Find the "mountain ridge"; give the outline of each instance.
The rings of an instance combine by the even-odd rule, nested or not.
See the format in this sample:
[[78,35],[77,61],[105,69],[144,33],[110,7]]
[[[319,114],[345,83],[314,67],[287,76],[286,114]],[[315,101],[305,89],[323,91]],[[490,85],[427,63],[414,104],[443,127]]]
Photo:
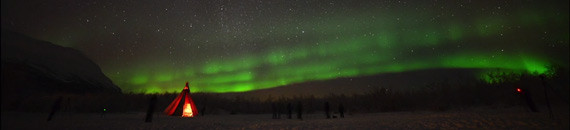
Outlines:
[[104,92],[121,93],[121,89],[112,82],[101,70],[99,66],[80,51],[72,48],[59,46],[46,41],[38,40],[16,32],[2,29],[1,53],[2,65],[2,89],[14,91],[18,93],[25,93],[26,91],[51,92],[91,93],[92,92]]

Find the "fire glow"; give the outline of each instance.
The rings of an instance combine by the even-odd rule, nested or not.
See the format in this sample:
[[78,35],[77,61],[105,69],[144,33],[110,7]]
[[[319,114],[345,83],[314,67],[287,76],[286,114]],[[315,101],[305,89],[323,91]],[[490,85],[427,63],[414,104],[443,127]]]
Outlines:
[[193,114],[191,104],[185,104],[187,105],[183,106],[183,112],[182,117],[193,117]]

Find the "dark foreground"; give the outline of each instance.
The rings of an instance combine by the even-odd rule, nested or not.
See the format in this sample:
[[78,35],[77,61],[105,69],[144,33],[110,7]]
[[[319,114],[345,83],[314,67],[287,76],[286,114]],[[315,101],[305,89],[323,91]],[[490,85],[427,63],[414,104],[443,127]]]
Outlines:
[[469,110],[441,112],[396,112],[392,113],[352,114],[340,119],[324,119],[324,114],[317,113],[305,115],[304,120],[292,119],[271,119],[271,114],[243,115],[207,115],[202,117],[190,118],[183,118],[172,116],[167,116],[156,113],[151,123],[144,123],[145,113],[131,113],[109,114],[102,116],[99,114],[82,114],[60,113],[56,114],[51,122],[46,121],[48,114],[42,113],[3,112],[1,117],[2,125],[2,130],[15,129],[565,129],[569,129],[569,120],[568,110],[558,109],[555,112],[554,118],[550,118],[547,112],[535,113],[530,113],[524,108],[513,108],[494,110],[479,108]]

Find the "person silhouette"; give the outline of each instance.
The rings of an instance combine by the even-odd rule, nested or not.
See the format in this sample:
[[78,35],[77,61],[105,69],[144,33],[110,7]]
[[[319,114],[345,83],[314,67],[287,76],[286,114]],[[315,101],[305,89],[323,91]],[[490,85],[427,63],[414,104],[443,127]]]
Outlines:
[[273,111],[272,119],[277,119],[277,111],[276,104],[274,103],[272,103],[272,113]]
[[288,119],[292,119],[292,107],[291,103],[288,103],[287,107],[288,111]]
[[330,119],[330,109],[329,102],[325,102],[325,110],[326,118],[329,119]]
[[104,117],[107,111],[107,108],[103,107],[102,112],[101,110],[101,115],[99,116]]
[[539,111],[536,105],[532,99],[531,96],[530,92],[529,92],[525,89],[521,88],[517,88],[517,92],[519,93],[521,98],[525,101],[526,101],[527,104],[529,108],[532,112],[539,112]]
[[60,105],[62,101],[62,97],[61,96],[57,98],[52,107],[52,109],[47,119],[47,121],[50,121],[55,113],[60,109]]
[[149,106],[147,110],[147,114],[145,120],[145,122],[151,122],[152,120],[152,116],[154,112],[155,107],[157,99],[157,95],[153,95],[150,99],[149,104]]
[[297,118],[302,120],[302,104],[299,100],[297,110]]
[[345,110],[344,106],[341,104],[339,106],[339,110],[340,118],[344,118],[344,114]]
[[277,119],[281,119],[281,108],[282,110],[281,106],[282,107],[281,103],[277,103],[276,107],[277,109]]
[[206,106],[203,106],[200,112],[200,115],[203,116],[204,116],[206,108]]

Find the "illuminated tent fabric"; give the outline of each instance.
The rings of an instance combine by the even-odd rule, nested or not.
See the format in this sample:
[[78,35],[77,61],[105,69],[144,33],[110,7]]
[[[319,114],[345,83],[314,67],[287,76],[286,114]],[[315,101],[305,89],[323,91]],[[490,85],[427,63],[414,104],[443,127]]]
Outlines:
[[[182,117],[193,117],[199,114],[196,108],[195,104],[192,99],[190,95],[190,92],[188,82],[186,82],[186,85],[182,91],[176,99],[165,109],[164,113],[168,115],[182,115]],[[181,105],[179,105],[182,100],[184,100],[183,104]]]

